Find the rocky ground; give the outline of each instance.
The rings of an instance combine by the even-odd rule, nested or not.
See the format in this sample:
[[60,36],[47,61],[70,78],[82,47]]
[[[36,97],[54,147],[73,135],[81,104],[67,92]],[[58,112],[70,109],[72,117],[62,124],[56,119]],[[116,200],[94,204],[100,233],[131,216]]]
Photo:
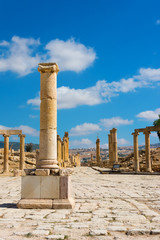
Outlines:
[[[160,148],[154,148],[156,149],[151,149],[150,152],[152,166],[152,170],[155,172],[160,172]],[[129,170],[129,171],[133,171],[134,167],[134,153],[132,153],[127,156],[123,158],[119,158],[119,163],[121,164],[123,168]],[[140,167],[140,171],[145,171],[146,167],[145,152],[145,150],[140,150],[139,153],[139,159]]]
[[72,177],[73,192],[76,204],[74,210],[24,210],[16,208],[16,204],[20,198],[20,185],[21,177],[0,176],[0,240],[14,240],[31,239],[35,240],[52,239],[89,240],[96,239],[94,240],[112,239],[116,240],[125,239],[149,239],[160,239],[160,176],[117,175],[99,174],[99,172],[87,167],[74,168],[74,173]]
[[[9,153],[9,171],[10,175],[14,175],[14,170],[19,169],[20,154],[19,151],[14,151],[13,153]],[[35,168],[36,166],[36,154],[35,152],[29,153],[31,152],[25,152],[25,168],[29,169],[31,168]],[[3,166],[4,158],[3,154],[0,154],[0,173],[4,172],[3,171]]]

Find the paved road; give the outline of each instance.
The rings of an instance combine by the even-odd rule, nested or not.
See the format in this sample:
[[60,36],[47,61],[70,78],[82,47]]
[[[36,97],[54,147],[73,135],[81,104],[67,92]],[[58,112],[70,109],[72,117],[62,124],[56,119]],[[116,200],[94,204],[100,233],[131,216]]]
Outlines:
[[72,177],[73,192],[75,197],[76,205],[73,210],[24,210],[16,208],[16,204],[20,198],[20,177],[0,177],[0,239],[10,240],[35,239],[41,240],[46,239],[69,239],[74,240],[85,239],[97,239],[95,240],[112,239],[116,240],[123,239],[154,239],[160,239],[160,176],[148,176],[126,175],[103,175],[92,169],[85,167],[76,168]]

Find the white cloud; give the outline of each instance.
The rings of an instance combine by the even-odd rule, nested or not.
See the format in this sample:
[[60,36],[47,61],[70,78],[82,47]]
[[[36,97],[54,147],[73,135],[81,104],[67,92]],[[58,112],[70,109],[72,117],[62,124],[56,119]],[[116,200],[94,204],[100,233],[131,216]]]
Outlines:
[[19,138],[15,136],[12,136],[11,139],[13,141],[19,141]]
[[39,115],[34,115],[30,114],[29,117],[33,119],[37,118],[38,116]]
[[156,69],[148,68],[140,68],[139,73],[141,74],[137,76],[134,77],[141,80],[143,80],[143,85],[149,84],[148,83],[149,81],[153,82],[160,81],[160,68]]
[[9,42],[8,42],[4,40],[1,42],[0,41],[0,46],[4,46],[3,47],[9,46]]
[[101,128],[96,124],[89,123],[85,123],[81,125],[78,125],[70,130],[70,136],[77,136],[86,135],[101,131]]
[[108,149],[108,144],[104,144],[100,146],[102,149]]
[[0,129],[9,130],[9,129],[22,130],[23,133],[26,134],[33,136],[39,136],[39,131],[38,131],[35,129],[31,127],[25,125],[21,125],[18,127],[8,127],[1,125],[0,124]]
[[107,128],[116,127],[122,125],[128,125],[133,124],[133,120],[123,119],[120,117],[111,117],[113,118],[104,119],[100,119],[100,125],[101,125]]
[[52,61],[58,63],[59,67],[60,67],[60,71],[72,71],[79,72],[87,68],[94,62],[96,58],[96,54],[93,48],[87,47],[81,43],[77,42],[72,38],[66,41],[60,40],[59,39],[51,40],[45,47],[45,51],[41,52],[37,50],[35,54],[36,48],[40,45],[40,41],[33,38],[22,38],[17,36],[13,36],[10,42],[4,40],[0,42],[0,72],[11,71],[16,73],[21,76],[27,75],[33,71],[37,66],[39,62],[43,61],[48,62]]
[[126,140],[127,139],[122,138],[121,139],[117,139],[117,144],[120,145],[125,145],[130,143]]
[[88,67],[93,63],[96,58],[96,54],[93,49],[75,41],[72,37],[70,40],[65,41],[58,39],[53,40],[48,43],[45,47],[47,51],[48,49],[49,61],[58,63],[61,72],[62,71],[72,71],[79,72],[86,69]]
[[21,38],[17,36],[13,36],[10,42],[3,41],[0,43],[0,47],[3,47],[2,51],[2,55],[0,57],[0,72],[11,71],[15,72],[21,76],[27,75],[27,74],[31,73],[34,68],[37,67],[37,63],[41,60],[38,54],[33,54],[36,47],[40,44],[39,40],[36,40],[32,38]]
[[157,25],[160,25],[160,20],[159,18],[156,22]]
[[85,147],[83,148],[87,147],[90,148],[94,146],[95,144],[90,140],[86,138],[85,138],[81,140],[76,140],[70,141],[70,147],[75,147],[80,148]]
[[[94,86],[87,88],[81,89],[77,89],[64,86],[58,88],[57,91],[58,105],[58,109],[67,109],[74,108],[78,106],[86,105],[91,106],[103,103],[106,103],[112,99],[110,98],[117,96],[121,93],[125,93],[132,92],[139,88],[148,87],[152,87],[154,83],[155,84],[159,84],[160,82],[160,69],[152,69],[148,68],[148,69],[141,68],[139,71],[140,74],[131,78],[125,79],[120,79],[122,80],[116,82],[114,81],[110,83],[104,80],[98,81],[97,82]],[[40,105],[40,101],[39,96],[34,98],[27,101],[27,104],[31,104],[34,106],[38,106]]]
[[142,112],[136,115],[136,117],[142,119],[146,121],[153,121],[157,119],[158,119],[158,115],[160,114],[160,108],[155,109],[157,110],[152,111],[150,110]]
[[157,133],[158,132],[151,132],[150,136],[153,137],[154,137],[158,138]]

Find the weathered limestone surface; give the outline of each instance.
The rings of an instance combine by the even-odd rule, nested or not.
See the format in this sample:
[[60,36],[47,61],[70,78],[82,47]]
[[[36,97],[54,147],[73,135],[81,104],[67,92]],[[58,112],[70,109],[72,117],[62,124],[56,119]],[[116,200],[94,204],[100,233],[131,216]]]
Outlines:
[[19,135],[20,139],[20,170],[23,170],[25,167],[25,157],[24,153],[25,141],[25,135],[23,134],[21,134]]
[[101,139],[97,138],[96,143],[96,156],[97,164],[100,164],[100,159],[101,161],[100,156],[100,140]]
[[145,147],[146,161],[146,171],[151,172],[152,171],[151,166],[150,151],[150,131],[146,131],[144,132],[145,136]]
[[112,152],[113,156],[113,161],[114,163],[118,163],[118,159],[117,144],[117,130],[118,129],[114,128],[112,130],[112,138],[113,150],[113,154]]
[[[38,206],[47,209],[20,209],[16,208],[16,204],[20,197],[20,177],[0,177],[0,238],[10,240],[20,240],[29,238],[33,240],[39,239],[43,240],[48,239],[52,239],[51,236],[58,236],[58,239],[65,238],[71,240],[79,239],[86,240],[98,239],[99,240],[116,240],[131,240],[135,238],[139,240],[156,240],[160,239],[160,195],[159,188],[160,176],[116,175],[102,175],[90,168],[84,167],[74,169],[75,173],[72,177],[72,183],[76,204],[74,209],[67,209],[63,210],[53,209],[49,209],[53,203],[52,200],[40,202]],[[32,204],[37,203],[33,198]],[[28,203],[26,199],[26,207]]]
[[15,130],[9,129],[11,130],[0,130],[0,135],[5,135],[3,134],[12,135],[17,135],[22,134],[22,130]]
[[4,171],[3,169],[4,173],[9,171],[8,161],[9,147],[9,135],[5,134],[3,135],[4,137]]
[[39,66],[38,70],[41,74],[41,86],[40,97],[41,101],[40,108],[40,149],[39,160],[37,166],[39,168],[50,169],[54,169],[59,168],[57,164],[58,164],[57,159],[57,74],[59,70],[58,65],[55,63],[40,63]]
[[59,135],[57,135],[57,158],[59,166],[62,166],[62,152],[61,145],[62,147],[61,139]]
[[139,169],[139,157],[138,142],[138,137],[139,133],[137,132],[133,133],[132,132],[133,137],[134,149],[134,170],[137,172],[141,171]]

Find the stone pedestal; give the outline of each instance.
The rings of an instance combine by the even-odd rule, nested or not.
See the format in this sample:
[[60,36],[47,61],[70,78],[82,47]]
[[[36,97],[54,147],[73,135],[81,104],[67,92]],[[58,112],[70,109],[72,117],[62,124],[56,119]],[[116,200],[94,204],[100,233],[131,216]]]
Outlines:
[[71,195],[71,176],[55,176],[49,175],[51,176],[26,176],[22,177],[21,190],[21,199],[17,205],[20,208],[28,208],[33,209],[37,208],[60,209],[64,208],[68,209],[73,208],[74,204],[74,200]]
[[4,167],[3,172],[6,173],[9,171],[8,161],[9,147],[9,135],[5,134],[3,135],[4,137]]

